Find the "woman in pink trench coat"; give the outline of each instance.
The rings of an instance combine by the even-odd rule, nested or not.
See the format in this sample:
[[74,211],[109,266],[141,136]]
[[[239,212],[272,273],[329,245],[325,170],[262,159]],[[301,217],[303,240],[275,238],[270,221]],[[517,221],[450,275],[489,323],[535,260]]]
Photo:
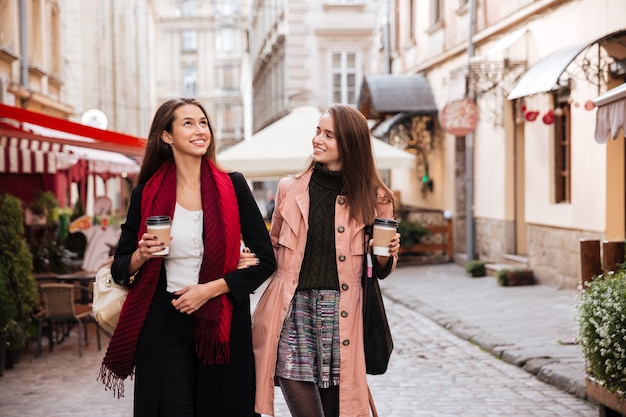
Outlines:
[[[341,135],[351,131],[335,126],[347,118],[357,118],[359,126],[364,122],[369,149],[365,149],[365,157],[372,152],[366,120],[356,110],[348,106],[334,105],[321,117],[317,132],[313,139],[314,153],[311,168],[300,176],[283,178],[279,183],[276,195],[276,204],[270,234],[277,261],[277,268],[258,304],[253,315],[253,342],[256,366],[256,395],[255,412],[274,416],[274,391],[277,354],[281,332],[297,288],[309,230],[309,216],[310,200],[309,187],[315,164],[327,156],[317,156],[319,149],[330,152],[332,147],[323,136],[326,130],[337,136],[339,158],[345,168],[353,158],[364,158],[363,154],[344,156]],[[363,342],[362,303],[361,275],[364,251],[364,222],[353,219],[347,195],[340,194],[336,197],[334,207],[334,229],[335,255],[339,284],[339,304],[338,308],[339,334],[339,414],[343,417],[370,417],[370,411]],[[389,191],[381,182],[377,183],[378,176],[375,169],[367,175],[372,176],[378,190],[373,211],[374,217],[393,218],[393,201]],[[390,248],[391,258],[378,257],[379,264],[388,271],[393,271],[396,267],[400,236],[396,235]],[[330,114],[331,128],[326,129],[324,118]],[[352,147],[349,152],[360,152]]]

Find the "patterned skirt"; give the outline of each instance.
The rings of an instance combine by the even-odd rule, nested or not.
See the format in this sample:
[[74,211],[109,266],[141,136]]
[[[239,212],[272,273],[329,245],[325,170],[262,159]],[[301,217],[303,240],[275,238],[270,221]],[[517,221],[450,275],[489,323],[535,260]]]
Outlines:
[[276,369],[276,376],[287,379],[300,381],[313,382],[321,388],[327,388],[339,384],[340,353],[339,346],[339,325],[338,321],[339,291],[333,290],[302,290],[296,292],[282,329],[279,342]]

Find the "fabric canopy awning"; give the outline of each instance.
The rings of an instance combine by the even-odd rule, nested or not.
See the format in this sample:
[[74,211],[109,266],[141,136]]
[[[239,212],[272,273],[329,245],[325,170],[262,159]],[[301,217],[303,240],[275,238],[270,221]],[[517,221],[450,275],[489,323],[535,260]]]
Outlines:
[[362,84],[358,101],[358,109],[369,119],[383,119],[385,115],[407,112],[418,114],[437,114],[438,110],[428,81],[422,74],[403,75],[399,74],[366,75]]
[[4,120],[4,124],[0,128],[0,134],[8,134],[1,128],[9,126],[22,130],[28,139],[28,133],[35,133],[34,139],[43,140],[53,143],[66,144],[121,153],[128,156],[143,156],[145,149],[146,141],[142,138],[108,130],[104,130],[35,112],[2,104],[0,104],[0,121]]
[[595,140],[599,143],[606,143],[610,137],[617,139],[621,130],[622,134],[626,131],[626,83],[608,91],[594,100],[597,107],[596,117]]
[[539,61],[530,67],[522,76],[511,91],[507,97],[510,100],[519,98],[539,93],[548,92],[560,87],[559,81],[562,75],[569,65],[576,57],[587,45],[579,45],[561,50],[550,55]]
[[60,170],[67,170],[78,162],[78,156],[65,152],[61,149],[63,145],[46,142],[39,142],[6,135],[0,135],[0,173],[25,174],[54,174]]
[[372,129],[372,133],[374,137],[379,138],[385,138],[388,134],[390,129],[394,126],[402,122],[407,119],[419,114],[420,113],[407,112],[403,112],[395,115],[385,120],[377,125]]
[[[54,174],[61,170],[67,170],[77,164],[80,159],[87,162],[87,174],[95,174],[104,177],[121,174],[136,174],[139,170],[139,166],[136,161],[122,154],[114,152],[50,141],[48,136],[37,136],[27,131],[4,125],[0,125],[0,173],[27,174]],[[73,143],[81,144],[83,142],[74,140]]]
[[[545,93],[568,86],[569,78],[574,78],[577,72],[582,72],[589,82],[598,77],[592,68],[598,68],[604,65],[600,61],[604,59],[611,59],[622,60],[626,59],[626,28],[609,34],[588,43],[567,48],[556,52],[542,59],[530,67],[521,77],[507,97],[510,100],[516,99],[540,93]],[[575,71],[567,68],[580,56],[582,56]],[[591,53],[585,53],[595,44],[599,50]],[[596,81],[600,88],[604,82],[600,80]]]
[[[312,153],[312,139],[321,113],[317,108],[305,106],[294,109],[291,113],[262,130],[258,132],[251,138],[219,153],[217,157],[218,162],[226,168],[242,172],[247,178],[253,180],[274,179],[299,172],[306,168],[307,163]],[[415,155],[399,149],[377,139],[372,139],[374,154],[378,169],[411,168],[415,166]]]

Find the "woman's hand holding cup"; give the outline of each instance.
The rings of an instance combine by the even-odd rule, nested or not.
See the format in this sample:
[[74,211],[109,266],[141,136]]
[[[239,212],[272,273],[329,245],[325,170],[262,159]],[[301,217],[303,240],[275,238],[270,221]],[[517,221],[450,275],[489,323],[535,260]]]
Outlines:
[[398,252],[399,248],[399,235],[397,232],[397,223],[395,220],[391,219],[376,218],[373,225],[373,240],[372,244],[373,248],[373,254],[379,256],[392,256]]
[[161,257],[165,255],[158,253],[163,251],[165,247],[165,242],[161,241],[157,235],[150,234],[148,233],[144,233],[141,239],[138,243],[138,254],[140,259],[144,262],[154,257]]

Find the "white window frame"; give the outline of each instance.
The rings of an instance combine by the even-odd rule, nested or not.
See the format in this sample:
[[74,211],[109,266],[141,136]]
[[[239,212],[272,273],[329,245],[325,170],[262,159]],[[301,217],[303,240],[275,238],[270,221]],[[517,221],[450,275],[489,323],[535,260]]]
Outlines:
[[[330,90],[331,102],[338,102],[351,105],[356,105],[358,93],[360,77],[360,53],[355,50],[335,50],[330,52]],[[348,57],[350,54],[354,55],[354,67],[348,67]],[[340,54],[340,63],[338,67],[334,66],[335,56]],[[354,86],[348,86],[348,80],[350,75],[354,76]],[[340,78],[340,84],[337,90],[335,83],[335,78],[338,74]],[[340,99],[339,101],[336,98],[336,93],[339,93]],[[352,94],[352,102],[349,95]]]
[[225,90],[236,90],[239,85],[239,69],[237,65],[233,64],[224,64],[217,67],[218,81],[218,86]]
[[218,53],[223,53],[228,54],[236,52],[239,45],[237,37],[238,33],[236,28],[229,26],[225,26],[220,28],[216,31],[216,49]]
[[181,0],[181,4],[180,8],[182,16],[195,16],[197,13],[197,8],[198,4],[197,0]]
[[181,35],[182,39],[182,52],[197,52],[198,48],[198,32],[194,30],[184,30]]
[[183,97],[196,97],[197,81],[198,72],[197,70],[197,66],[188,64],[183,66],[182,71],[182,93]]

